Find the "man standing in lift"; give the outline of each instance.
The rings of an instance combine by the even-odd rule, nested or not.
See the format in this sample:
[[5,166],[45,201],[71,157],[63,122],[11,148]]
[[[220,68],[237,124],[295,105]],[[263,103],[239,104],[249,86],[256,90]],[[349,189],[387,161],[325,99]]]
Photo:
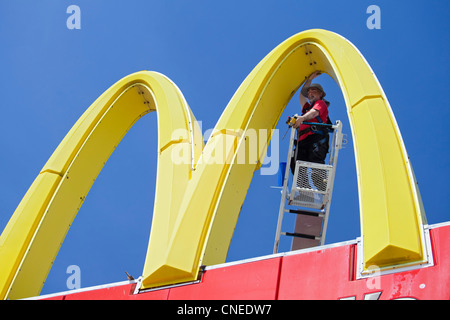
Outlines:
[[[298,117],[293,127],[298,130],[297,136],[298,138],[295,156],[292,157],[290,166],[293,174],[295,170],[295,161],[298,160],[324,164],[329,148],[329,137],[327,129],[314,128],[314,126],[303,124],[303,122],[308,122],[325,123],[329,122],[328,117],[328,107],[330,103],[323,98],[327,95],[320,84],[311,84],[311,81],[321,73],[317,71],[309,76],[302,89],[299,97],[302,108],[302,115]],[[318,173],[313,171],[312,176],[312,180],[318,189],[324,191],[325,185],[319,179],[315,179]],[[309,104],[306,99],[308,97]]]

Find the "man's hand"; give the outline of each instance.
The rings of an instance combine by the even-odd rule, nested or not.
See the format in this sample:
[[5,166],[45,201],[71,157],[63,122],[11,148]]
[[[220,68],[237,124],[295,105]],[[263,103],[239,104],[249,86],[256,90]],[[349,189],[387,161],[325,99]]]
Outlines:
[[321,72],[319,71],[315,71],[315,72],[311,74],[308,78],[309,81],[311,81],[315,78],[321,74]]
[[298,117],[293,127],[297,129],[298,128],[299,128],[302,123],[306,121],[310,120],[316,117],[320,114],[318,110],[314,109],[311,109],[304,115]]
[[298,118],[297,116],[297,119],[294,125],[292,126],[296,129],[300,127],[300,126],[303,122],[304,121],[305,121],[303,116],[299,116]]

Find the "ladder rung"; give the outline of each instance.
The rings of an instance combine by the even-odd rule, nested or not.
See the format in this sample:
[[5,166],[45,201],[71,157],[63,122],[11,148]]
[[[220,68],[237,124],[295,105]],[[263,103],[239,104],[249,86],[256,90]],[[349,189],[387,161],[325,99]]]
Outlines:
[[320,217],[324,217],[324,213],[323,211],[317,212],[304,210],[300,210],[288,209],[284,211],[290,213],[306,215],[311,216]]
[[281,234],[283,235],[296,237],[310,239],[315,240],[319,240],[322,238],[312,235],[310,235],[298,233],[282,232]]

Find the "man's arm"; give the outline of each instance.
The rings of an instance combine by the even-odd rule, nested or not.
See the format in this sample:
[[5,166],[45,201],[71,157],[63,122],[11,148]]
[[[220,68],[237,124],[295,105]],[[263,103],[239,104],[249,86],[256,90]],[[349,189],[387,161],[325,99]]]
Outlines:
[[303,107],[307,101],[305,96],[307,95],[307,92],[303,92],[305,88],[309,87],[313,79],[317,77],[317,76],[321,74],[319,71],[316,71],[310,75],[304,84],[302,89],[299,95],[300,105],[303,109]]
[[[306,97],[305,98],[301,92],[299,96],[300,104],[301,108],[303,108],[303,107],[306,103],[307,102]],[[306,88],[306,84],[307,84],[305,81],[305,86]]]
[[318,110],[314,109],[310,109],[305,115],[301,116],[298,117],[293,127],[296,128],[300,127],[301,124],[306,121],[311,120],[317,117],[320,113]]

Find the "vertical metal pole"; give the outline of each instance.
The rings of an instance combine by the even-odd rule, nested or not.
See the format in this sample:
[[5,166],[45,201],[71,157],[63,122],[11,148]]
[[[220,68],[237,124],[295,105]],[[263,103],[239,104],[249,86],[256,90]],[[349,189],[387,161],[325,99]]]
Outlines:
[[292,128],[291,131],[290,141],[288,154],[286,163],[285,174],[283,184],[282,193],[278,218],[276,234],[273,253],[278,253],[279,241],[280,237],[284,211],[286,200],[286,196],[288,185],[290,167],[290,163],[292,155],[294,138],[295,138],[296,129]]
[[336,169],[337,160],[339,151],[342,147],[342,123],[338,120],[334,126],[333,125],[334,130],[333,141],[332,159],[330,159],[330,163],[332,166],[332,168],[328,183],[329,187],[328,190],[329,195],[325,209],[325,212],[321,237],[319,245],[324,245],[325,241],[326,234],[329,214],[333,189],[334,185],[334,181]]

